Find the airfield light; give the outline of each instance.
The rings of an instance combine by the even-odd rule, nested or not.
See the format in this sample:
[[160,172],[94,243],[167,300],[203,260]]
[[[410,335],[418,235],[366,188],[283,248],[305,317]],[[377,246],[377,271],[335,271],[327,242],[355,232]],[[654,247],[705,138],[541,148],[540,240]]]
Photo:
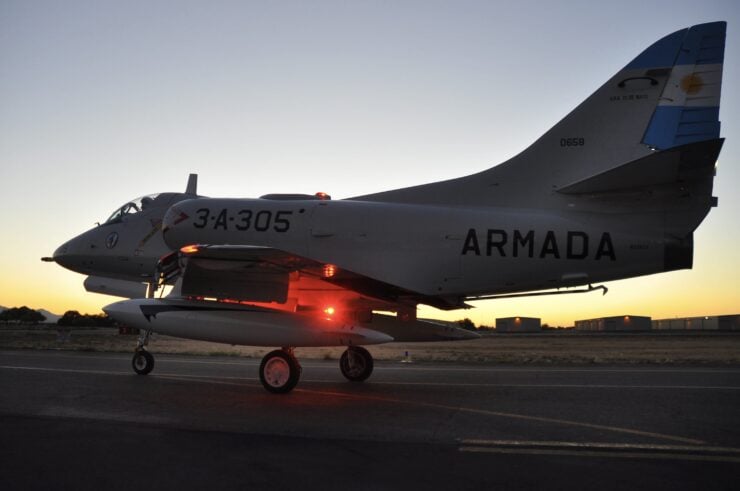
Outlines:
[[328,194],[324,192],[318,192],[314,195],[320,200],[331,200],[331,196]]
[[181,253],[186,254],[190,254],[197,253],[199,249],[198,245],[194,245],[190,244],[192,245],[187,245],[182,247],[180,250]]
[[335,311],[334,307],[330,306],[326,308],[325,307],[324,311],[327,315],[332,316],[335,312]]

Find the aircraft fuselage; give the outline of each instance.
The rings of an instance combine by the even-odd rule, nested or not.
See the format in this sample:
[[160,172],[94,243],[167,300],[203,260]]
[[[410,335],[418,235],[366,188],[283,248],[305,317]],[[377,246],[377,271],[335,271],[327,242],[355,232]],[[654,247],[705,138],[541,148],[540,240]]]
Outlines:
[[620,215],[610,219],[583,212],[549,212],[498,208],[444,207],[350,201],[238,199],[197,199],[180,202],[170,209],[164,219],[163,227],[166,244],[175,249],[189,244],[218,244],[266,246],[334,265],[374,279],[429,296],[460,297],[570,286],[666,271],[666,250],[675,248],[664,237],[647,229],[637,230]]

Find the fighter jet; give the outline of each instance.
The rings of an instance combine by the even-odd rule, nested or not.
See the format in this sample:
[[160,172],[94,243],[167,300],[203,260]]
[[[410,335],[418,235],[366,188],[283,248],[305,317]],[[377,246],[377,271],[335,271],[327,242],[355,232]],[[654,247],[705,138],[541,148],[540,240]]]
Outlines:
[[[193,175],[185,193],[166,193],[131,201],[118,208],[106,222],[60,246],[51,260],[88,276],[86,289],[130,298],[103,308],[113,318],[143,330],[132,363],[136,373],[149,374],[155,361],[146,348],[150,332],[232,344],[281,347],[263,357],[259,378],[268,391],[285,394],[295,387],[302,371],[292,348],[310,346],[348,346],[340,361],[341,372],[351,381],[367,380],[373,369],[373,358],[363,346],[393,341],[468,338],[471,334],[447,324],[416,318],[418,304],[449,310],[469,307],[468,301],[515,296],[584,292],[607,289],[597,283],[693,267],[693,233],[717,201],[712,195],[715,166],[721,147],[719,110],[726,23],[713,22],[679,30],[652,44],[522,153],[497,166],[470,176],[334,201],[327,194],[269,194],[255,200],[198,197]],[[172,289],[166,297],[160,294],[168,284]]]

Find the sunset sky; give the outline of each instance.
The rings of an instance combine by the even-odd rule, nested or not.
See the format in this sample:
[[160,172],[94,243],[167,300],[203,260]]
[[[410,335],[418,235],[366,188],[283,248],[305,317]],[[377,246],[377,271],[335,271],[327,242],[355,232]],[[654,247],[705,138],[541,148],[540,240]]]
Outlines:
[[443,314],[426,307],[419,316],[452,319],[466,317],[491,326],[496,316],[533,316],[555,325],[572,325],[575,319],[624,314],[666,317],[740,313],[740,96],[740,3],[732,0],[591,2],[477,1],[212,1],[5,1],[0,2],[0,183],[2,250],[0,257],[0,305],[7,307],[26,305],[59,313],[72,309],[93,313],[117,299],[84,292],[82,276],[41,260],[63,242],[107,218],[114,209],[134,197],[162,191],[183,191],[189,172],[200,174],[199,193],[213,197],[254,197],[273,192],[300,193],[328,192],[336,199],[466,175],[486,169],[520,152],[650,44],[676,29],[721,19],[728,22],[720,119],[725,143],[719,161],[714,193],[720,202],[695,233],[694,269],[609,283],[609,293],[479,302],[473,310]]

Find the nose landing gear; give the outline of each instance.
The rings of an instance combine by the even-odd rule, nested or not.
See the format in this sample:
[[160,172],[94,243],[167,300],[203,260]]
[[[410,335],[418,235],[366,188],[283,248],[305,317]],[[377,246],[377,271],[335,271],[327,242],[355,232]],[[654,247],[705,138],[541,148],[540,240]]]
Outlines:
[[152,371],[154,367],[154,356],[145,349],[148,342],[152,331],[146,331],[139,339],[137,345],[132,361],[132,367],[135,372],[140,375],[146,375]]
[[146,375],[152,371],[154,367],[154,356],[144,349],[141,349],[136,351],[132,359],[132,365],[133,369],[137,374],[142,375]]

